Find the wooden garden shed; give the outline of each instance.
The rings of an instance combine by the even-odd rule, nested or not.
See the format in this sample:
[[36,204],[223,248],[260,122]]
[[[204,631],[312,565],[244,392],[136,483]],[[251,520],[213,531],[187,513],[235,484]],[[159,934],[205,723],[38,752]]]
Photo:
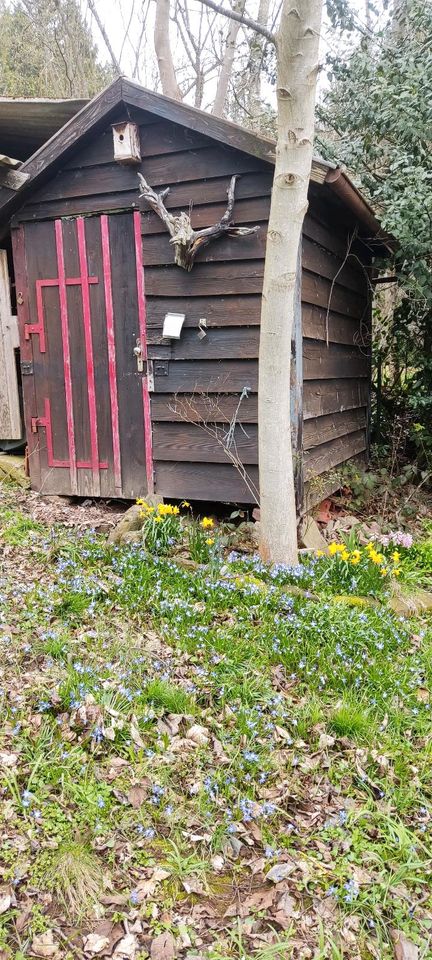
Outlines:
[[[258,483],[257,448],[257,389],[260,310],[267,224],[273,174],[274,144],[240,127],[154,93],[120,77],[84,107],[19,168],[26,177],[19,189],[0,188],[0,225],[5,244],[12,235],[14,283],[20,331],[21,371],[32,487],[45,493],[132,498],[151,492],[170,498],[252,503]],[[291,403],[299,508],[304,504],[304,484],[317,499],[342,462],[367,456],[370,369],[371,273],[373,257],[386,240],[370,207],[342,171],[318,159],[313,164],[309,209],[304,226],[291,389],[280,403]],[[202,247],[190,272],[176,265],[166,225],[139,195],[138,171],[156,192],[171,188],[163,203],[170,213],[190,212],[194,228],[207,228],[220,221],[227,205],[227,189],[236,174],[233,224],[260,228],[248,236],[225,236]]]

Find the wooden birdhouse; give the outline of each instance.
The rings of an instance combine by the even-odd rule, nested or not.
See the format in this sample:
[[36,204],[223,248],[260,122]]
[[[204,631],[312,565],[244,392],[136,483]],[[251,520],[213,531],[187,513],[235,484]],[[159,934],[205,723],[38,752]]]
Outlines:
[[134,165],[141,163],[141,154],[138,124],[128,121],[112,125],[113,134],[114,158],[118,163]]

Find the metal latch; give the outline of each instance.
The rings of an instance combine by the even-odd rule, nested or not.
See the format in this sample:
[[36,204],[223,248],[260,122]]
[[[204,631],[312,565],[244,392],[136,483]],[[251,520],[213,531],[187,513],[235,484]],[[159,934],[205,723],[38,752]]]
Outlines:
[[137,367],[138,372],[143,372],[144,366],[144,362],[142,346],[141,340],[138,336],[136,339],[136,344],[133,350],[134,356],[136,357]]
[[32,361],[24,362],[26,361],[21,361],[20,366],[22,376],[26,376],[33,375],[33,363]]

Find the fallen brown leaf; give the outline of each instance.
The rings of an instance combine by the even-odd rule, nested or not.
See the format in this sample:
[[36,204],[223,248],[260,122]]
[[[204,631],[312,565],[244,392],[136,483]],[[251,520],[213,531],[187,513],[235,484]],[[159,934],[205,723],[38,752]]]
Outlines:
[[174,960],[176,954],[175,939],[169,931],[165,931],[152,940],[150,951],[151,960]]
[[391,938],[393,942],[395,960],[418,960],[419,956],[419,951],[417,946],[413,942],[408,939],[402,931],[395,930],[391,930]]

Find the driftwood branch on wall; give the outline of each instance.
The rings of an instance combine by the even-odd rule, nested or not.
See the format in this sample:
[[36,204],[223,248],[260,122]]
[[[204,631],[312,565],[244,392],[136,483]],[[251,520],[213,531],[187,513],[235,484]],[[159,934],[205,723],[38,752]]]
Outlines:
[[175,215],[171,214],[166,208],[164,201],[169,192],[169,187],[158,194],[150,186],[142,175],[138,173],[140,185],[140,194],[164,223],[171,237],[170,242],[173,246],[175,263],[187,271],[191,270],[197,254],[212,241],[224,235],[235,237],[245,237],[257,232],[260,227],[240,227],[232,224],[235,196],[236,175],[232,176],[227,192],[228,201],[226,210],[220,221],[212,226],[198,230],[193,230],[190,215],[185,212]]

